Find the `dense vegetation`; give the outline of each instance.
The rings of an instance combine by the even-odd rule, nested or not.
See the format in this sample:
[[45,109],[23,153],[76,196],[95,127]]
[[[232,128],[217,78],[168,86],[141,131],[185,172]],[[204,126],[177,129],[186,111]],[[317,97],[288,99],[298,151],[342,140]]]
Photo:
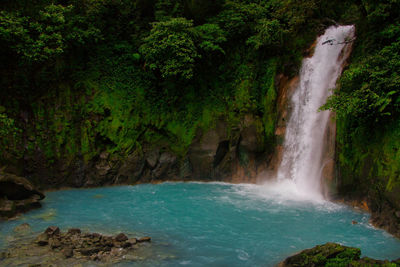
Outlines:
[[252,113],[263,118],[266,145],[274,143],[276,89],[274,83],[276,72],[294,74],[302,57],[302,51],[329,22],[326,17],[337,18],[345,7],[317,1],[229,1],[113,1],[77,1],[5,1],[0,19],[1,56],[4,63],[1,72],[1,117],[3,144],[2,159],[15,160],[31,154],[43,153],[49,164],[61,157],[69,159],[80,153],[87,161],[104,149],[121,154],[128,153],[147,141],[151,143],[165,140],[174,152],[184,154],[193,139],[196,129],[211,127],[215,118],[223,116],[234,126],[243,114]]
[[146,144],[162,143],[177,155],[184,156],[198,130],[214,127],[216,119],[223,118],[231,129],[236,128],[245,114],[252,114],[258,118],[266,150],[272,150],[277,141],[275,137],[277,88],[276,83],[277,74],[296,75],[305,50],[309,47],[316,35],[335,22],[357,24],[357,39],[351,61],[340,82],[340,88],[323,108],[337,111],[338,127],[339,162],[343,190],[373,191],[379,195],[396,187],[400,182],[399,66],[400,28],[399,20],[400,0],[373,1],[369,0],[328,1],[318,0],[262,0],[69,0],[4,0],[0,14],[1,66],[0,124],[0,165],[23,166],[25,173],[32,171],[29,161],[40,156],[49,168],[56,162],[72,163],[77,157],[88,163],[102,151],[108,151],[116,159],[124,157]]
[[342,75],[338,88],[323,108],[329,108],[337,112],[338,166],[342,181],[341,190],[347,194],[356,192],[361,196],[373,199],[372,208],[378,210],[383,210],[387,200],[392,209],[400,209],[400,67],[400,1],[362,1],[360,8],[363,15],[358,25],[358,36],[349,67]]

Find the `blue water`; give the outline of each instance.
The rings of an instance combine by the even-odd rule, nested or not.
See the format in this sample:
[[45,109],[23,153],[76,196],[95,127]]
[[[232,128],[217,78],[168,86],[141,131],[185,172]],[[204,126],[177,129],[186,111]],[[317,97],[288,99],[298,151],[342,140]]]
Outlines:
[[[362,248],[363,255],[379,259],[394,259],[400,256],[400,241],[381,230],[374,229],[368,222],[369,215],[346,207],[328,202],[314,202],[292,199],[267,190],[265,186],[249,185],[237,185],[218,183],[164,183],[155,185],[148,184],[144,185],[88,189],[66,190],[47,193],[42,209],[31,211],[17,220],[0,223],[0,246],[7,246],[13,239],[13,228],[24,222],[29,223],[36,232],[43,231],[48,225],[58,225],[63,230],[72,227],[78,227],[84,230],[106,234],[124,232],[134,236],[152,236],[152,256],[136,263],[140,266],[175,266],[179,265],[200,266],[272,266],[290,255],[303,249],[327,242],[336,242],[346,245]],[[358,221],[356,225],[351,224],[352,220]]]

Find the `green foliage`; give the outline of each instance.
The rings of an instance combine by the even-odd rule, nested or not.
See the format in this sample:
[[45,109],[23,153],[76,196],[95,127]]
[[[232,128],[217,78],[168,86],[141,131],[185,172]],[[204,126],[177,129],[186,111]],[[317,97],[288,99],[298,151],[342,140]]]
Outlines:
[[199,26],[195,27],[195,31],[197,35],[199,40],[197,45],[203,53],[219,52],[223,54],[226,52],[223,49],[220,45],[226,41],[226,39],[223,32],[218,25],[214,24],[204,24]]
[[150,69],[160,71],[162,78],[174,77],[186,79],[192,79],[196,60],[201,57],[201,52],[207,53],[219,51],[224,54],[224,50],[218,45],[226,40],[220,27],[214,24],[206,24],[193,28],[193,21],[182,18],[172,18],[168,20],[153,23],[149,36],[145,37],[143,41],[143,45],[139,49],[145,60],[147,65]]
[[0,113],[0,138],[2,139],[6,137],[6,136],[14,131],[14,120],[7,117],[7,115],[5,114]]
[[20,135],[21,131],[16,125],[14,120],[10,118],[5,114],[3,113],[2,109],[5,109],[0,105],[0,160],[6,152],[12,152],[13,156],[18,157],[22,156],[22,151],[18,150],[17,148],[20,142]]
[[265,18],[268,14],[268,10],[262,5],[254,3],[248,3],[237,1],[227,1],[222,12],[218,16],[218,22],[227,33],[230,38],[245,38],[253,33],[259,19]]
[[140,51],[146,61],[146,65],[151,69],[160,71],[162,77],[166,78],[169,77],[179,76],[185,79],[189,79],[192,78],[195,59],[199,57],[199,55],[195,46],[193,35],[191,29],[193,25],[192,21],[182,18],[172,18],[171,20],[153,23],[152,29],[149,35],[143,40],[144,44],[140,47]]
[[155,5],[155,17],[157,21],[169,20],[170,19],[174,17],[182,17],[183,13],[183,7],[184,5],[182,0],[175,1],[165,0],[158,0]]
[[358,22],[358,36],[354,46],[352,62],[344,72],[333,95],[322,108],[336,111],[337,119],[338,166],[340,174],[340,183],[339,192],[343,194],[361,194],[368,197],[375,208],[379,209],[383,202],[388,201],[396,206],[400,201],[399,195],[400,187],[400,157],[399,153],[400,127],[400,82],[399,78],[400,60],[400,33],[398,21],[399,15],[399,1],[368,1],[361,1],[358,7],[362,16]]
[[82,25],[86,24],[81,20],[70,16],[73,8],[71,5],[65,7],[61,5],[50,4],[41,9],[35,17],[24,16],[17,12],[13,12],[1,11],[0,16],[0,39],[8,43],[8,46],[19,55],[28,61],[37,61],[41,62],[46,60],[53,59],[63,53],[68,46],[68,42],[74,41],[79,43],[84,44],[86,40],[99,37],[99,30],[92,28],[88,30],[82,29]]
[[391,26],[381,33],[397,40],[388,45],[383,48],[369,57],[364,57],[358,62],[353,63],[348,70],[343,73],[340,83],[340,90],[337,90],[334,95],[330,97],[323,109],[331,109],[337,112],[339,118],[350,117],[359,125],[363,125],[367,124],[372,125],[379,123],[389,118],[398,118],[400,114],[400,73],[398,73],[400,66],[400,25],[394,28]]
[[282,45],[285,35],[289,32],[283,28],[279,21],[275,19],[274,20],[260,19],[256,27],[256,31],[257,31],[256,35],[252,36],[247,40],[247,44],[252,45],[256,49],[260,49],[261,47],[272,48],[276,48]]
[[[375,187],[388,191],[395,190],[399,185],[398,129],[395,125],[399,115],[399,47],[398,0],[377,1],[367,0],[360,1],[278,0],[259,1],[249,0],[134,0],[15,1],[5,0],[0,16],[1,59],[5,67],[0,69],[2,77],[0,85],[4,93],[0,95],[0,105],[5,107],[7,115],[0,109],[0,134],[2,145],[17,158],[44,153],[49,169],[58,158],[68,163],[78,158],[89,161],[104,150],[115,156],[125,156],[145,143],[159,144],[183,157],[188,150],[198,129],[205,131],[215,126],[216,119],[226,119],[229,131],[233,133],[246,114],[256,118],[258,131],[270,151],[274,149],[275,139],[277,89],[275,78],[280,72],[291,76],[297,73],[304,51],[324,28],[335,21],[357,23],[357,41],[352,62],[344,73],[337,91],[324,107],[336,110],[338,118],[338,137],[340,169],[351,187],[365,175],[372,182],[374,176],[384,177]],[[376,158],[366,175],[362,172],[369,158]],[[27,137],[26,144],[22,145],[18,128],[22,128]],[[379,129],[381,124],[387,125],[382,136],[369,129]],[[242,163],[246,162],[245,153],[240,153]],[[28,114],[28,121],[19,114]]]

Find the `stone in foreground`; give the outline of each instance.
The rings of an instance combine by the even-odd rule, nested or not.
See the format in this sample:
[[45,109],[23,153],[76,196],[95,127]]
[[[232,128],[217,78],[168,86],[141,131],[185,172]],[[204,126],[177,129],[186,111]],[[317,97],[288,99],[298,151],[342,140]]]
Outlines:
[[138,249],[146,246],[146,244],[138,244],[140,240],[144,240],[140,242],[149,242],[151,238],[147,237],[138,239],[131,237],[130,239],[125,233],[120,233],[114,236],[108,236],[97,233],[82,233],[80,229],[76,228],[69,229],[67,232],[63,232],[56,226],[49,226],[45,231],[37,236],[36,239],[29,243],[24,243],[23,245],[14,247],[0,256],[0,266],[6,266],[10,263],[17,265],[16,262],[24,264],[33,260],[37,261],[39,258],[38,264],[43,264],[40,266],[74,266],[75,264],[92,265],[95,260],[95,265],[100,265],[111,266],[134,256],[137,257]]
[[310,249],[303,250],[299,253],[289,257],[282,262],[277,265],[280,267],[298,267],[302,266],[306,267],[327,266],[393,266],[398,266],[397,264],[400,260],[400,259],[390,262],[386,260],[384,261],[380,260],[376,260],[365,257],[360,260],[361,250],[357,248],[344,246],[334,243],[327,243],[323,245],[318,245]]

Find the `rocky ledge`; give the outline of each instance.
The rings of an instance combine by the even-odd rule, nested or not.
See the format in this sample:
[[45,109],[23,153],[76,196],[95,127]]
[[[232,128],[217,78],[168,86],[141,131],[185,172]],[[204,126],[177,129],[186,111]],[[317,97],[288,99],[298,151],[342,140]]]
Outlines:
[[377,260],[366,257],[360,258],[361,250],[357,248],[344,246],[334,243],[327,243],[323,245],[318,245],[313,248],[304,250],[299,253],[287,258],[287,259],[277,265],[280,267],[298,267],[303,266],[307,267],[328,266],[400,266],[400,258],[391,262],[387,260]]
[[13,174],[3,173],[0,172],[0,219],[4,219],[12,217],[19,213],[28,211],[28,210],[41,207],[40,201],[45,197],[44,194],[39,191],[34,187],[32,183],[25,178],[14,175]]
[[59,227],[54,226],[50,226],[42,233],[38,235],[35,239],[18,246],[13,247],[8,250],[0,254],[0,265],[9,263],[13,265],[29,263],[32,264],[32,259],[39,260],[34,266],[71,266],[88,263],[90,261],[96,261],[100,265],[112,265],[124,260],[135,260],[133,252],[141,246],[151,241],[151,237],[129,238],[125,233],[120,233],[114,236],[107,236],[96,233],[82,233],[80,229],[76,228],[70,229],[64,233],[60,231]]

